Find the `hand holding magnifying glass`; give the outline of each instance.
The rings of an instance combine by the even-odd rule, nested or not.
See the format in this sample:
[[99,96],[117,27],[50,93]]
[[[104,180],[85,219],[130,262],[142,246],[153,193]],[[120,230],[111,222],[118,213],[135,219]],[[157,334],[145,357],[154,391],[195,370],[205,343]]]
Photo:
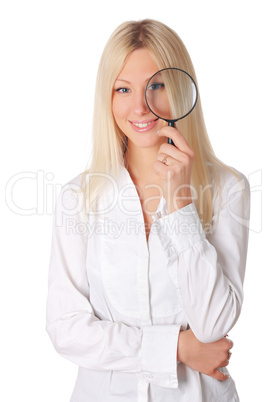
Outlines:
[[[145,92],[145,100],[150,111],[157,117],[167,122],[169,126],[174,127],[174,123],[188,116],[194,108],[197,102],[198,94],[196,83],[190,75],[183,70],[176,68],[167,68],[159,71],[151,77],[147,84]],[[182,134],[177,129],[173,135],[176,146],[170,137],[168,143],[162,144],[159,151],[158,158],[154,165],[155,173],[159,175],[164,181],[163,194],[167,203],[168,211],[172,212],[187,205],[192,202],[191,197],[190,185],[191,179],[191,172],[193,161],[193,152]],[[170,148],[169,143],[175,146]],[[170,129],[167,134],[171,134]]]
[[[196,83],[190,75],[186,71],[176,68],[167,68],[160,70],[151,77],[146,86],[145,95],[145,99],[148,107],[155,116],[167,122],[169,126],[174,127],[174,123],[188,116],[194,108],[197,102],[198,94]],[[168,143],[174,145],[173,141],[168,137]]]

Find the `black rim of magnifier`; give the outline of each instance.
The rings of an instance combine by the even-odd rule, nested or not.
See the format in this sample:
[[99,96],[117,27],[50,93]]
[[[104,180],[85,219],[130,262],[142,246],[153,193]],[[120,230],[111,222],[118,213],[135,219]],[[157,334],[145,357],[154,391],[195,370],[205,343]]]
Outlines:
[[[178,68],[170,67],[169,68],[165,68],[158,71],[150,77],[150,78],[146,86],[145,93],[145,100],[147,105],[149,109],[154,115],[163,120],[169,123],[174,123],[184,118],[190,114],[194,108],[197,102],[198,96],[198,91],[196,83],[190,74],[183,70]],[[150,82],[154,76],[161,72],[170,69],[177,70],[182,72],[186,74],[192,81],[195,87],[196,91],[196,98],[194,103],[192,107],[189,111],[188,113],[177,119],[164,119],[163,117],[159,116],[151,109],[147,100],[147,95],[146,97],[148,87]]]

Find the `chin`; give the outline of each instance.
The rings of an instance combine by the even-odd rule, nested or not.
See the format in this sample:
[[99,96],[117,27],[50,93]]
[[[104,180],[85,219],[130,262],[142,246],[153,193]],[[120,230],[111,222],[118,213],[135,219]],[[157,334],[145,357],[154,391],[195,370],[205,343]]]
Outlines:
[[155,133],[154,134],[146,135],[138,135],[138,138],[128,137],[128,144],[131,143],[135,146],[141,148],[148,148],[157,146],[159,147],[160,146],[162,142],[161,138],[158,138]]

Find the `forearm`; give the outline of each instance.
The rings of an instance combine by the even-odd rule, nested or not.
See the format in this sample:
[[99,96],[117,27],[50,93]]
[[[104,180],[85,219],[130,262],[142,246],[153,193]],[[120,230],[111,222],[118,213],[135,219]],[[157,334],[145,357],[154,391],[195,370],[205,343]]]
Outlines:
[[[200,341],[205,342],[214,342],[224,336],[235,324],[240,314],[243,300],[243,283],[245,271],[248,235],[249,199],[249,187],[244,185],[244,190],[238,182],[237,187],[243,191],[235,192],[230,202],[225,193],[223,206],[218,212],[220,217],[218,218],[216,209],[214,220],[219,219],[209,236],[205,234],[197,211],[194,204],[190,204],[180,210],[166,215],[155,222],[157,233],[168,260],[168,270],[178,293],[182,297],[183,306],[188,323]],[[228,185],[231,189],[231,181]]]
[[[153,325],[149,326],[127,325],[120,320],[113,320],[109,317],[100,319],[95,313],[95,306],[91,302],[90,286],[87,273],[86,264],[88,252],[88,245],[86,236],[67,231],[67,217],[62,211],[61,203],[57,203],[56,213],[54,221],[50,262],[48,295],[47,302],[47,329],[56,350],[63,356],[83,367],[94,370],[108,370],[135,373],[143,379],[156,385],[164,387],[178,387],[176,354],[180,325]],[[76,200],[68,190],[65,194],[65,206],[70,212]],[[78,223],[82,221],[81,216],[77,213],[71,217]],[[57,225],[57,217],[61,217],[61,225]]]
[[88,309],[80,312],[65,314],[60,317],[48,325],[47,329],[56,350],[63,356],[80,366],[93,370],[108,370],[135,373],[144,380],[159,386],[173,388],[178,386],[176,355],[180,325],[156,325],[139,328],[134,326],[130,326],[120,322],[112,322],[104,320],[100,320],[93,315],[92,310],[89,314],[90,305],[88,303]]

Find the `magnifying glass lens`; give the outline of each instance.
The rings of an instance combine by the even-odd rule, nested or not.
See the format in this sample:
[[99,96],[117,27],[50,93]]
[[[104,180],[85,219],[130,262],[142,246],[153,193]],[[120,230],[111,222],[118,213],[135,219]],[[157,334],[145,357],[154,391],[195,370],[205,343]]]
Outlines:
[[193,109],[197,100],[197,88],[195,83],[191,76],[183,70],[175,68],[169,68],[161,70],[151,77],[146,87],[146,101],[149,108],[153,114],[162,119],[168,121],[177,121],[188,115]]

